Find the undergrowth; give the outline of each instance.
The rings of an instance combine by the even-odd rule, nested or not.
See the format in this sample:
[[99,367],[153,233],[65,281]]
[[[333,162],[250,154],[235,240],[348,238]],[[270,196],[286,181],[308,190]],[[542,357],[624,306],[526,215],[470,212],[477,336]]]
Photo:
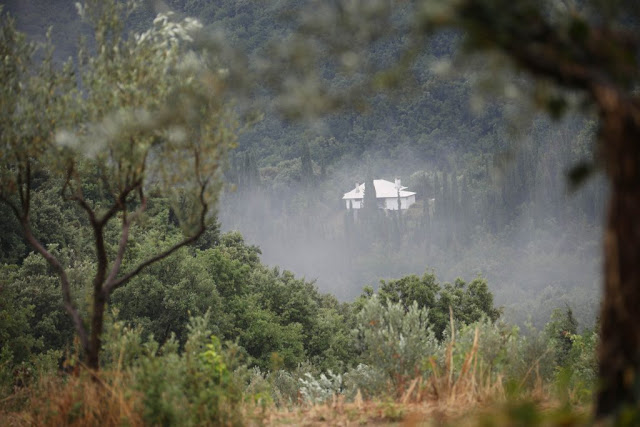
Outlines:
[[437,340],[430,327],[428,311],[415,305],[405,308],[400,304],[384,304],[372,297],[358,315],[352,338],[359,355],[357,362],[339,372],[321,371],[310,363],[301,363],[294,369],[262,370],[254,364],[241,347],[231,342],[223,343],[207,329],[207,316],[191,319],[187,341],[182,348],[172,337],[162,345],[151,339],[144,341],[140,330],[114,321],[104,338],[104,369],[96,373],[83,368],[78,360],[69,356],[64,371],[50,370],[26,382],[13,384],[13,389],[0,398],[0,425],[129,425],[188,425],[337,424],[359,424],[371,421],[390,423],[420,421],[428,424],[465,423],[472,425],[576,425],[586,422],[595,381],[595,357],[596,335],[590,331],[581,334],[557,333],[557,325],[551,325],[545,331],[523,334],[516,328],[486,319],[468,325],[458,324],[451,313],[449,326],[442,340]]

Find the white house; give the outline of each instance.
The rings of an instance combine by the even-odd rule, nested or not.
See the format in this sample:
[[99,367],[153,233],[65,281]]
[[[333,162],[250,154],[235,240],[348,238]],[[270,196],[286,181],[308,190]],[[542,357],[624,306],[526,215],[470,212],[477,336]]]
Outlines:
[[[382,209],[393,210],[398,210],[398,199],[400,199],[400,209],[405,210],[415,203],[416,192],[406,191],[407,187],[403,187],[400,180],[396,178],[395,183],[380,179],[373,180],[378,207]],[[343,199],[345,201],[347,209],[362,209],[365,189],[365,184],[360,184],[356,183],[355,189],[344,194]]]

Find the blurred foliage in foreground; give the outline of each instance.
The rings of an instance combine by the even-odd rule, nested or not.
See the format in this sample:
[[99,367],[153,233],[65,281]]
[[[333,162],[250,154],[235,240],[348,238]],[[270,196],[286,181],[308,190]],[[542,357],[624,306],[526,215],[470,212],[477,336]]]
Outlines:
[[578,335],[570,331],[576,326],[569,311],[558,311],[543,331],[522,334],[515,328],[484,318],[468,325],[452,323],[440,341],[431,330],[429,310],[420,308],[416,301],[407,308],[399,303],[383,304],[377,296],[370,296],[354,317],[348,345],[355,350],[348,365],[323,368],[308,360],[289,367],[283,366],[281,353],[271,353],[271,366],[263,369],[237,342],[222,342],[212,332],[212,312],[188,320],[184,344],[174,334],[163,344],[144,336],[143,327],[128,327],[124,321],[114,321],[109,327],[105,341],[104,368],[94,381],[69,352],[60,371],[53,353],[10,368],[7,359],[2,363],[3,391],[0,420],[16,425],[106,424],[111,425],[240,425],[268,423],[397,421],[426,420],[435,424],[456,423],[461,414],[484,407],[478,414],[464,418],[496,425],[579,425],[586,421],[586,411],[595,382],[595,334],[590,330]]

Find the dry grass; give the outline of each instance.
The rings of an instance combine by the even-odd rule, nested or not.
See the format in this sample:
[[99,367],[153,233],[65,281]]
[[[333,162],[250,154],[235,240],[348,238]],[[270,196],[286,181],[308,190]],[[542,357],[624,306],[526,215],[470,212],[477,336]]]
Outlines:
[[402,404],[397,402],[368,401],[359,403],[355,402],[343,402],[338,398],[329,403],[307,407],[300,407],[290,410],[273,411],[262,419],[263,424],[271,426],[289,425],[302,426],[350,426],[371,425],[434,426],[512,426],[525,425],[548,426],[577,426],[588,425],[590,412],[589,407],[565,409],[556,401],[549,400],[535,403],[530,401],[493,403],[488,405],[454,405],[439,401]]
[[[258,413],[257,407],[243,409],[245,425],[353,426],[366,424],[381,425],[432,426],[449,425],[514,425],[512,404],[506,399],[504,390],[498,381],[491,382],[476,376],[477,332],[473,347],[466,356],[458,376],[451,374],[452,367],[450,362],[442,372],[434,374],[425,382],[421,377],[412,380],[404,394],[395,399],[365,401],[358,392],[353,401],[345,401],[344,396],[335,396],[324,404],[311,406],[300,405],[290,409],[267,408],[265,412]],[[87,372],[76,376],[47,378],[40,381],[37,386],[22,390],[20,396],[26,403],[22,410],[0,412],[0,425],[5,426],[122,426],[143,426],[141,395],[131,390],[124,374],[117,372],[101,372],[99,377],[95,379]],[[540,390],[528,396],[528,403],[533,398],[537,399],[535,407],[538,412],[552,412],[560,406]],[[574,417],[563,425],[581,425]],[[549,422],[540,425],[558,425],[563,423]]]
[[391,401],[363,401],[345,402],[341,399],[334,399],[330,403],[308,407],[299,407],[293,410],[273,411],[264,418],[265,425],[290,425],[321,426],[325,425],[338,426],[353,426],[367,424],[377,424],[386,425],[390,424],[413,425],[441,425],[461,416],[471,408],[449,405],[439,402],[404,403]]
[[[280,409],[273,407],[261,408],[247,404],[235,409],[245,425],[261,425],[348,426],[368,424],[420,426],[453,425],[490,425],[494,426],[527,425],[583,425],[588,421],[589,408],[569,408],[554,400],[538,374],[537,362],[528,370],[520,385],[517,399],[508,396],[502,378],[481,367],[478,354],[479,344],[479,331],[476,327],[472,346],[461,359],[462,363],[457,369],[454,365],[455,330],[446,351],[444,365],[439,367],[434,358],[430,361],[432,372],[426,379],[421,375],[403,383],[402,390],[395,390],[388,399],[364,400],[359,391],[352,401],[346,401],[343,395],[335,395],[328,402],[312,406],[301,404],[290,409]],[[122,426],[143,426],[143,394],[134,391],[130,379],[119,369],[113,371],[102,371],[95,377],[85,370],[76,376],[43,378],[34,386],[20,390],[0,403],[0,426]],[[524,382],[533,378],[534,387],[524,388]]]
[[487,371],[481,372],[478,365],[479,331],[476,327],[472,348],[464,355],[462,367],[456,372],[454,366],[455,330],[447,349],[444,369],[439,370],[435,360],[430,360],[432,373],[426,381],[422,376],[415,377],[396,399],[385,401],[363,401],[359,391],[353,402],[345,402],[343,396],[334,396],[331,401],[321,405],[300,406],[292,410],[273,410],[263,419],[266,425],[343,426],[353,426],[367,424],[419,426],[461,425],[466,426],[488,425],[497,426],[521,425],[533,417],[536,425],[583,425],[588,421],[589,408],[567,408],[552,397],[538,374],[537,363],[527,372],[520,386],[530,377],[534,375],[534,387],[520,394],[517,400],[510,400],[504,388],[502,378],[493,376]]
[[35,386],[21,391],[22,397],[27,402],[22,411],[0,411],[0,425],[7,426],[116,426],[140,426],[144,424],[140,412],[140,396],[124,384],[122,375],[118,372],[113,373],[101,372],[97,377],[86,372],[76,376],[42,378]]

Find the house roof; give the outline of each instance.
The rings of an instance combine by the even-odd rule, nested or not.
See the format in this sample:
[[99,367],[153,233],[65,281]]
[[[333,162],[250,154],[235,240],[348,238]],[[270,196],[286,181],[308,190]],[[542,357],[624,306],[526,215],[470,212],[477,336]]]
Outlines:
[[[398,197],[398,190],[396,187],[395,183],[386,180],[378,179],[373,181],[376,193],[376,198],[394,198]],[[344,194],[342,199],[361,199],[364,197],[365,185],[364,183],[362,184],[357,184],[356,188]],[[403,191],[408,187],[400,186],[400,198],[407,197],[417,194],[415,192],[407,191]]]

